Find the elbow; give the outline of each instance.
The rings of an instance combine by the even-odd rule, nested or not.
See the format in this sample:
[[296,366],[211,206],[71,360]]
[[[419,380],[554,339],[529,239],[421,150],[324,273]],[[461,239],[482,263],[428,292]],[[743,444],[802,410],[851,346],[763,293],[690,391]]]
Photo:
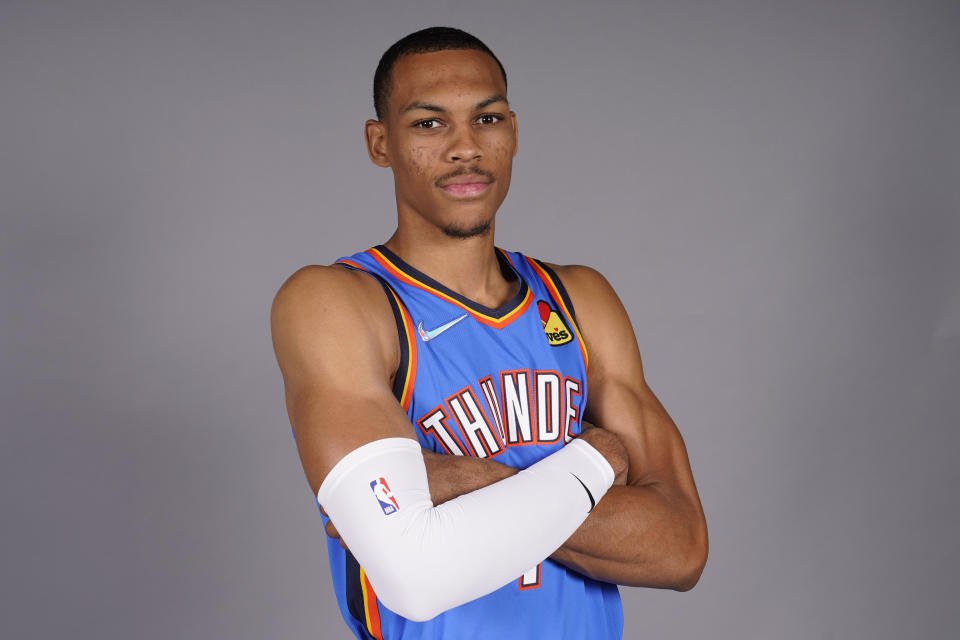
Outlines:
[[433,604],[411,592],[400,595],[397,599],[386,599],[377,591],[377,595],[385,606],[393,612],[406,619],[415,622],[425,622],[430,620],[444,611],[438,608]]
[[409,620],[416,622],[426,622],[444,611],[437,606],[436,599],[432,598],[428,591],[419,589],[409,582],[409,574],[406,581],[399,580],[400,576],[379,576],[375,579],[369,575],[371,585],[377,597],[383,605],[391,611]]
[[684,592],[690,591],[698,582],[706,564],[709,548],[707,530],[705,520],[701,514],[696,523],[692,528],[688,541],[678,559],[674,584],[670,587],[675,591]]
[[424,569],[425,564],[418,567],[415,563],[395,562],[380,566],[375,575],[367,574],[376,596],[385,607],[404,618],[416,622],[425,622],[435,617],[449,608],[441,594],[435,591],[429,579],[422,579],[430,575]]
[[706,563],[708,552],[708,543],[705,522],[701,519],[698,523],[680,530],[673,530],[669,536],[660,540],[659,552],[651,556],[649,549],[629,563],[630,569],[612,579],[592,576],[596,579],[603,579],[627,586],[667,589],[682,592],[690,591],[699,581]]
[[691,590],[698,582],[705,566],[706,557],[704,554],[701,559],[697,561],[687,563],[688,565],[683,571],[678,574],[672,589],[679,592],[686,592]]

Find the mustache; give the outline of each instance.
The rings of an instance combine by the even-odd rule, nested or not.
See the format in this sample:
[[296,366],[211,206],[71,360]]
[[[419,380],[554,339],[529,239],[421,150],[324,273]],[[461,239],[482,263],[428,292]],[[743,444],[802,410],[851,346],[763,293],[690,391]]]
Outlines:
[[477,175],[485,177],[491,182],[496,180],[495,175],[490,171],[482,169],[478,167],[464,167],[443,175],[436,179],[435,184],[438,187],[442,187],[446,182],[458,177],[466,175]]

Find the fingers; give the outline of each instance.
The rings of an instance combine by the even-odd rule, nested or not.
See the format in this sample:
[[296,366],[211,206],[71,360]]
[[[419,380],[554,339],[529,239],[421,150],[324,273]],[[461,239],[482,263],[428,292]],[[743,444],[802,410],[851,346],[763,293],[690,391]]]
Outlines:
[[622,441],[616,434],[598,427],[588,427],[583,429],[578,437],[592,445],[610,464],[615,474],[614,485],[625,485],[629,468],[629,460],[627,451]]
[[340,546],[345,550],[349,550],[347,546],[344,542],[335,526],[332,521],[333,520],[328,520],[325,526],[325,531],[327,535],[331,538],[337,538]]
[[325,526],[325,530],[327,535],[332,538],[339,538],[339,533],[332,521],[333,520],[328,520]]

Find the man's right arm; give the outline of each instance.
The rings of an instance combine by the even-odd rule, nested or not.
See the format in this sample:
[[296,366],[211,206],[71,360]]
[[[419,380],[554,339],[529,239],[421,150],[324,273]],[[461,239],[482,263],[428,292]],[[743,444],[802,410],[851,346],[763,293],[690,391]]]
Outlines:
[[[422,620],[497,589],[552,553],[585,519],[592,504],[625,469],[626,461],[609,452],[605,453],[618,467],[615,472],[604,455],[586,441],[564,448],[518,474],[435,507],[430,498],[425,465],[410,422],[392,394],[389,381],[400,359],[392,313],[380,285],[369,276],[337,267],[308,267],[296,273],[278,292],[272,312],[274,344],[285,384],[288,409],[308,482],[345,541],[365,569],[385,606],[410,619]],[[489,541],[509,537],[517,542],[508,548],[489,549]],[[396,499],[397,509],[384,502]]]
[[315,495],[332,467],[349,452],[374,440],[392,437],[415,438],[410,423],[391,392],[389,381],[399,363],[400,353],[391,309],[380,285],[370,276],[341,267],[310,266],[299,270],[282,286],[275,298],[271,314],[274,347],[284,381],[287,408],[308,482]]

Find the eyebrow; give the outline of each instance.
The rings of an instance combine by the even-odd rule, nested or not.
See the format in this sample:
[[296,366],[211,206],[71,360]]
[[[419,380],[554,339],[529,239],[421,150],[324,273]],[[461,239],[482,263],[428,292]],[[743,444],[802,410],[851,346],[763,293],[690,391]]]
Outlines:
[[[403,109],[400,113],[405,113],[416,110],[424,110],[439,113],[448,113],[446,108],[433,104],[419,101],[415,101]],[[500,94],[496,94],[485,99],[479,102],[475,105],[474,110],[479,110],[498,102],[507,102],[506,96]]]

